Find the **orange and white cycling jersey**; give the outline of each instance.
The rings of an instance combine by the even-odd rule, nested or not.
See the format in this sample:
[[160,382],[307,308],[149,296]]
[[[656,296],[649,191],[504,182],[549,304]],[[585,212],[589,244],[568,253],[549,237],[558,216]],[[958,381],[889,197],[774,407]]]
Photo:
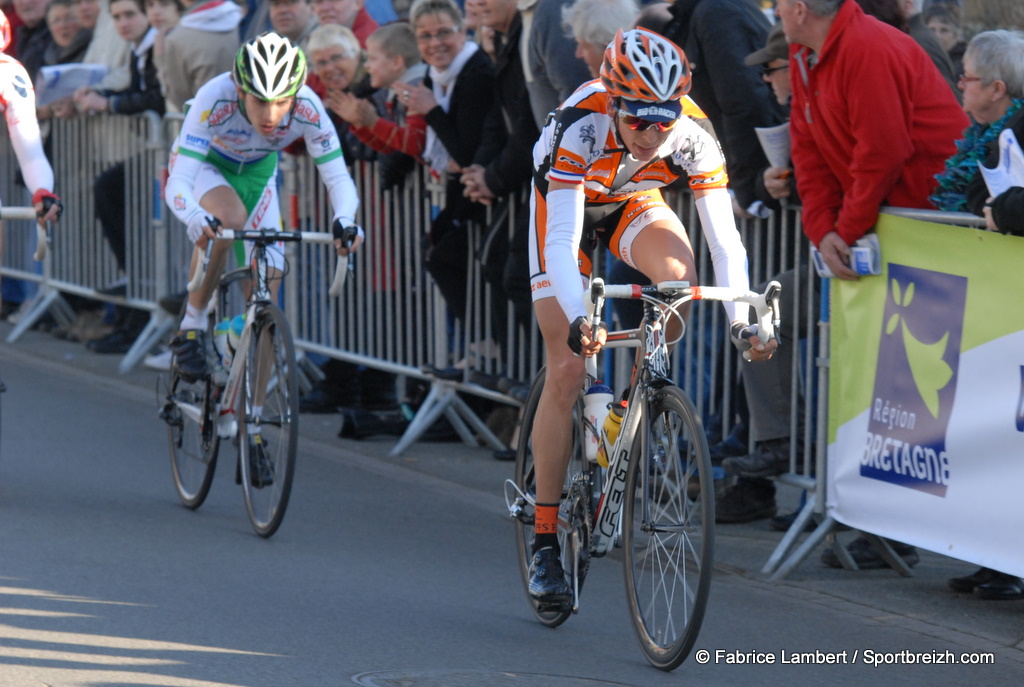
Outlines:
[[695,120],[707,118],[689,97],[682,98],[684,116],[671,131],[655,159],[643,165],[631,164],[628,152],[615,135],[610,96],[598,80],[582,85],[548,121],[534,149],[535,182],[541,193],[546,192],[548,180],[583,184],[588,202],[622,201],[631,194],[663,187],[686,175],[692,189],[726,188],[728,184],[722,153],[716,139]]
[[[617,134],[613,98],[597,79],[583,85],[550,117],[534,149],[534,174],[529,240],[532,300],[556,297],[570,322],[583,313],[581,297],[590,273],[590,257],[580,244],[590,231],[620,259],[634,267],[634,242],[652,222],[677,224],[684,243],[688,243],[680,221],[661,196],[661,188],[685,176],[692,190],[702,192],[697,208],[719,286],[748,287],[746,254],[733,217],[724,157],[701,109],[687,97],[682,98],[683,115],[668,133],[652,159],[642,162],[633,157]],[[548,191],[552,182],[582,189],[565,197],[566,190]],[[746,317],[732,304],[725,304],[731,322]]]
[[54,184],[53,172],[44,152],[36,112],[35,92],[27,73],[21,63],[4,53],[0,53],[0,109],[4,114],[11,142],[28,189],[34,193],[41,188],[52,192]]

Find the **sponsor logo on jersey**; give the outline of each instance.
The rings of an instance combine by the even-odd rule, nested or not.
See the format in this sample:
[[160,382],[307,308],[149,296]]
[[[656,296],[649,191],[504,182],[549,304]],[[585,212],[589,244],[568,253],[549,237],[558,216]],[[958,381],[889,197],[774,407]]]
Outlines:
[[20,97],[25,98],[27,95],[30,85],[25,81],[24,77],[19,74],[14,77],[13,87]]
[[175,210],[179,211],[183,211],[186,206],[186,202],[183,196],[180,193],[175,196],[173,201]]
[[220,125],[226,121],[230,116],[234,114],[238,106],[237,101],[219,101],[214,104],[212,109],[202,113],[201,120],[206,123],[211,127],[215,127]]
[[210,143],[208,139],[190,134],[186,134],[185,143],[190,146],[204,148],[209,147]]
[[312,139],[313,145],[318,145],[325,151],[330,149],[333,138],[332,132],[327,132]]
[[271,190],[267,187],[261,197],[252,214],[252,220],[249,225],[253,229],[259,229],[262,221],[270,205],[272,194]]
[[295,111],[295,117],[301,121],[310,124],[319,128],[320,124],[320,115],[316,108],[307,100],[300,100],[296,102]]

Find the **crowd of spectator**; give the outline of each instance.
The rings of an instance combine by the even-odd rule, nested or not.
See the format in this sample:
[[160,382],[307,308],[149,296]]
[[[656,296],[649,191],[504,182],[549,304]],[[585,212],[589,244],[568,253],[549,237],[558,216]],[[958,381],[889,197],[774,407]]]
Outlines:
[[[849,264],[849,246],[873,227],[881,205],[973,212],[995,231],[1024,236],[1024,189],[1014,188],[991,199],[977,170],[978,162],[992,164],[996,137],[1006,127],[1024,141],[1024,11],[1020,2],[961,0],[778,0],[768,9],[753,0],[679,0],[638,5],[634,0],[467,0],[462,7],[453,0],[248,0],[12,0],[3,3],[15,35],[8,52],[19,59],[33,79],[41,67],[80,61],[108,66],[103,82],[38,109],[40,120],[102,113],[179,112],[207,80],[230,69],[240,41],[271,29],[303,47],[311,67],[310,85],[328,108],[348,160],[379,159],[384,189],[400,188],[409,172],[422,165],[444,189],[442,209],[423,230],[428,248],[424,268],[435,280],[456,323],[466,313],[468,252],[477,229],[496,235],[495,252],[478,256],[491,287],[492,339],[479,349],[494,351],[507,337],[507,323],[526,324],[530,316],[524,198],[532,173],[531,150],[549,113],[600,69],[602,53],[617,29],[638,24],[661,33],[683,48],[692,68],[691,98],[701,107],[725,154],[736,217],[756,218],[802,204],[805,233],[838,279],[857,279]],[[743,378],[753,453],[743,442],[716,456],[739,479],[718,505],[720,522],[747,522],[776,515],[772,477],[788,469],[791,452],[787,341],[777,358]],[[120,270],[126,274],[123,161],[103,172],[94,183],[96,216]],[[139,314],[120,308],[91,343],[96,352],[124,352],[145,323]],[[950,585],[959,591],[979,587],[984,598],[1020,598],[1021,580],[984,570]],[[754,130],[791,121],[792,165],[770,166]],[[349,394],[331,394],[329,386],[360,371],[343,366],[305,409],[332,409]],[[516,226],[483,227],[488,207],[518,209]],[[857,543],[850,550],[862,568],[885,564],[869,544]],[[852,63],[872,66],[857,83],[841,68]],[[369,388],[391,385],[394,378],[367,376]],[[802,329],[796,319],[781,332],[794,341]],[[897,553],[916,563],[913,548],[895,544]],[[805,264],[779,278],[804,279]],[[382,394],[384,406],[395,403],[390,392]]]

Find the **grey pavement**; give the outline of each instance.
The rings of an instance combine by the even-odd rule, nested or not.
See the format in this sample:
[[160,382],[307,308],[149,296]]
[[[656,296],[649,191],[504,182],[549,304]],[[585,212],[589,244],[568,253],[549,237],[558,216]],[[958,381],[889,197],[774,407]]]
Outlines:
[[[1024,674],[1024,601],[992,602],[953,593],[946,588],[946,578],[972,572],[976,566],[932,552],[921,551],[921,561],[907,579],[890,570],[850,571],[829,569],[820,562],[821,545],[782,582],[770,582],[760,571],[783,535],[770,530],[766,520],[748,524],[717,526],[713,598],[755,591],[801,602],[801,607],[821,609],[822,614],[835,618],[835,637],[842,637],[843,622],[863,623],[934,640],[956,651],[994,652],[996,664],[1015,666]],[[301,419],[302,441],[355,454],[366,469],[392,470],[398,468],[423,474],[427,479],[458,486],[460,496],[500,515],[504,510],[502,483],[511,473],[511,463],[495,461],[489,449],[457,443],[417,443],[401,456],[389,456],[395,437],[379,437],[358,441],[337,438],[341,416],[305,414]],[[62,341],[48,333],[29,331],[16,342],[0,344],[0,379],[5,365],[36,363],[88,372],[95,385],[116,390],[151,390],[155,415],[158,374],[141,366],[124,375],[117,373],[120,356],[95,354],[81,344]],[[800,494],[793,488],[779,487],[781,511],[787,512],[795,506]],[[759,617],[750,617],[750,623],[772,633],[772,625]],[[0,322],[0,336],[6,337],[12,327]],[[895,651],[901,647],[876,646],[875,651]],[[847,542],[855,535],[847,531],[838,535]],[[802,618],[787,618],[787,622],[802,623]]]

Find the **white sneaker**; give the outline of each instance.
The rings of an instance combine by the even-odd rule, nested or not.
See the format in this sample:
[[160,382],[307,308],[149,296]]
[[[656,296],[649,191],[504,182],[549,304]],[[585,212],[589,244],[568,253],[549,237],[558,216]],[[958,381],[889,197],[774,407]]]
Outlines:
[[168,348],[160,352],[146,356],[142,364],[148,368],[159,371],[169,371],[171,367],[172,353]]

